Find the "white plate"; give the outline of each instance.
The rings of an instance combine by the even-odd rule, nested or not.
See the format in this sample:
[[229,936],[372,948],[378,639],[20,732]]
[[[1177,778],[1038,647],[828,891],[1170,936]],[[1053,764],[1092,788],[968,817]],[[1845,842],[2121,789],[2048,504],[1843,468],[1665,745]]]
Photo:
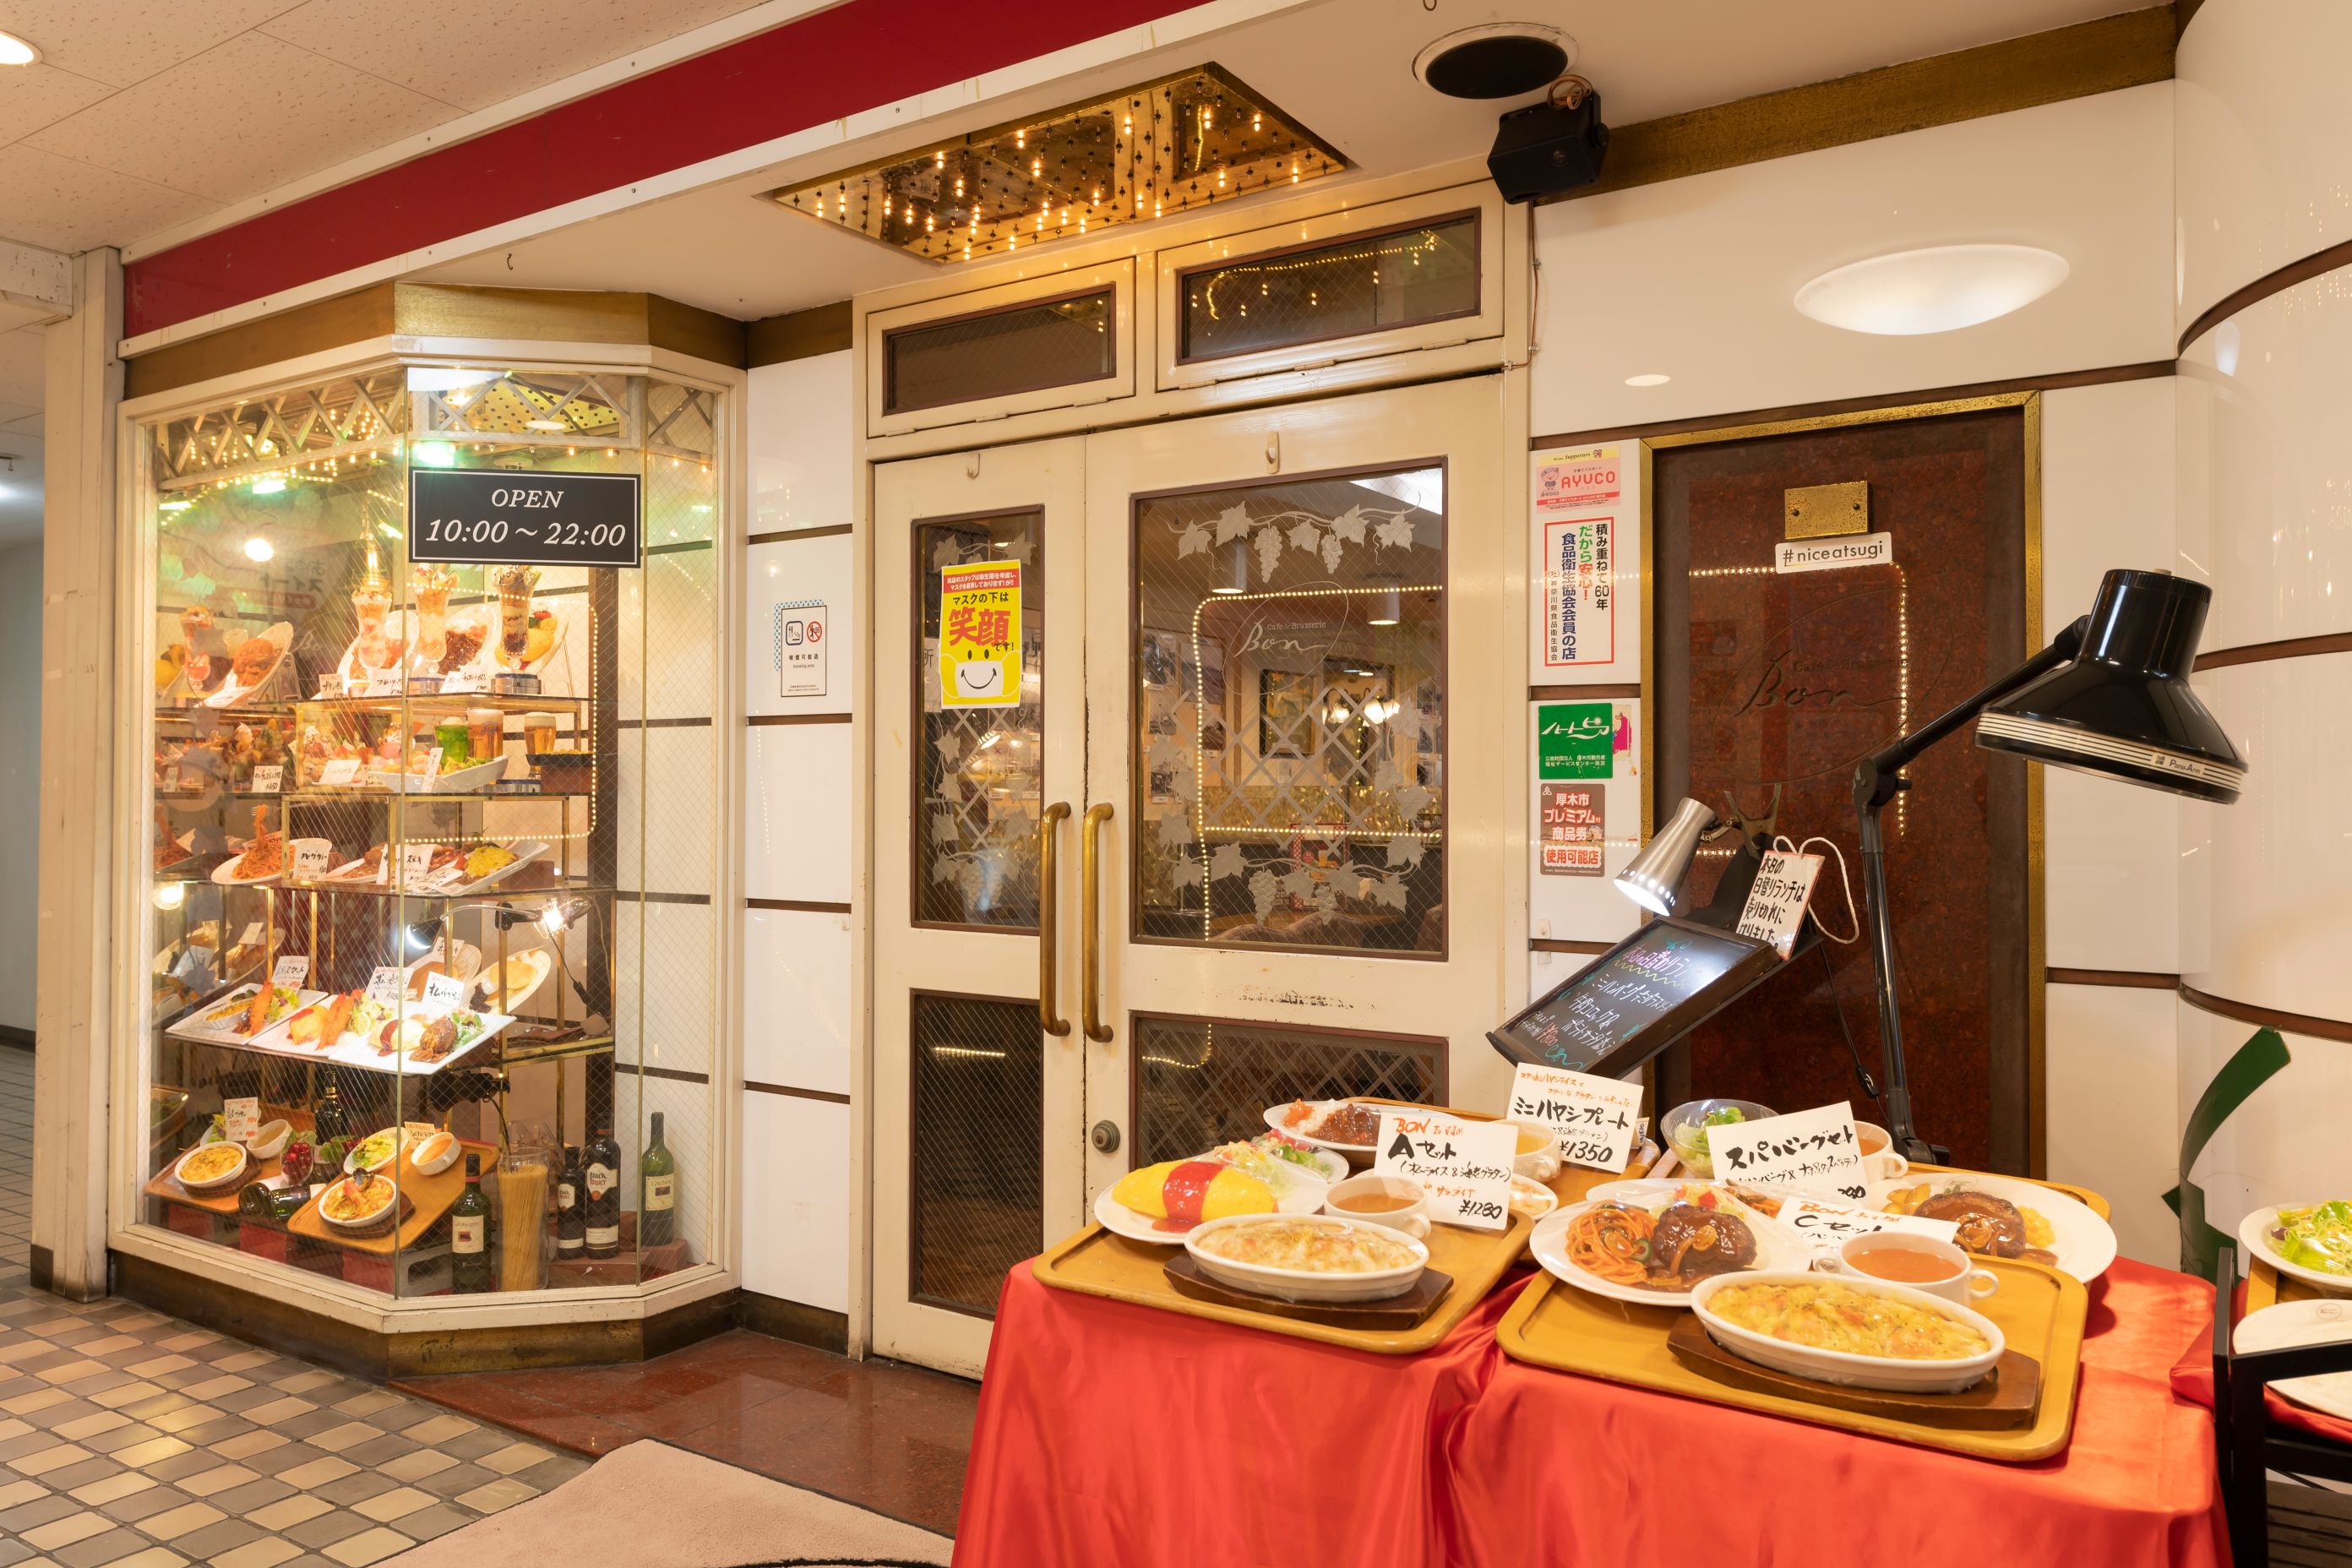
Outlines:
[[1275,1218],[1296,1221],[1297,1216],[1235,1215],[1203,1223],[1181,1238],[1188,1253],[1204,1274],[1235,1289],[1293,1301],[1328,1303],[1385,1300],[1410,1290],[1428,1265],[1427,1245],[1397,1230],[1362,1220],[1333,1215],[1318,1215],[1312,1223],[1373,1232],[1412,1251],[1415,1258],[1407,1266],[1357,1274],[1311,1273],[1229,1260],[1201,1249],[1201,1240],[1223,1229]]
[[2020,1179],[1977,1173],[1963,1173],[1927,1172],[1870,1184],[1867,1207],[1883,1212],[1889,1194],[1929,1183],[1937,1194],[1950,1190],[1977,1191],[2005,1199],[2019,1207],[2034,1209],[2049,1221],[2054,1233],[2055,1267],[2086,1284],[2102,1275],[2116,1258],[2116,1240],[2109,1224],[2085,1205],[2058,1190]]
[[[1590,1200],[1562,1206],[1538,1222],[1529,1238],[1529,1251],[1539,1265],[1561,1281],[1596,1295],[1640,1305],[1677,1308],[1690,1305],[1691,1290],[1654,1290],[1608,1280],[1585,1271],[1568,1258],[1564,1239],[1569,1225],[1596,1204]],[[1743,1212],[1737,1216],[1748,1225],[1757,1243],[1756,1261],[1747,1269],[1737,1271],[1741,1278],[1767,1269],[1803,1269],[1809,1266],[1811,1252],[1772,1223]]]
[[[1280,1105],[1267,1108],[1263,1114],[1267,1127],[1317,1148],[1370,1159],[1375,1152],[1374,1145],[1344,1143],[1313,1137],[1299,1130],[1285,1124],[1282,1119],[1289,1109],[1290,1101]],[[1308,1123],[1317,1122],[1330,1108],[1348,1102],[1342,1099],[1306,1102],[1313,1112],[1307,1120]]]
[[[1801,1268],[1716,1276],[1694,1288],[1692,1308],[1711,1339],[1732,1352],[1756,1363],[1801,1376],[1846,1386],[1932,1393],[1956,1392],[1975,1384],[1998,1363],[2006,1343],[2000,1328],[1982,1314],[1907,1286],[1848,1274],[1832,1280]],[[1833,1282],[1864,1294],[1890,1298],[1963,1322],[1987,1338],[1988,1349],[1972,1357],[1934,1361],[1862,1354],[1799,1345],[1734,1325],[1717,1316],[1706,1304],[1714,1294],[1735,1284],[1818,1284]]]
[[507,760],[502,757],[430,777],[386,770],[369,771],[367,777],[375,788],[397,794],[419,795],[487,793],[506,772]]
[[[479,970],[483,957],[478,946],[460,939],[448,952],[444,970],[450,977],[471,985]],[[403,994],[406,997],[419,969],[435,960],[430,952],[404,965],[403,974]],[[410,997],[413,1004],[422,997]]]
[[320,1218],[329,1226],[341,1230],[359,1232],[369,1230],[383,1223],[389,1212],[397,1209],[400,1201],[396,1183],[394,1195],[388,1205],[358,1220],[339,1220],[329,1215],[325,1208],[325,1194],[321,1194],[317,1205]]
[[[1111,1188],[1105,1188],[1094,1205],[1094,1216],[1106,1229],[1132,1240],[1157,1245],[1181,1246],[1188,1232],[1169,1232],[1155,1228],[1157,1221],[1114,1200]],[[1308,1177],[1277,1196],[1278,1213],[1297,1215],[1312,1215],[1320,1209],[1328,1186]],[[1311,1207],[1305,1203],[1311,1196]]]
[[474,881],[458,883],[439,892],[447,896],[462,896],[471,894],[503,880],[547,852],[550,846],[542,841],[522,841],[499,844],[516,857],[514,860]]
[[1549,1215],[1558,1205],[1558,1195],[1548,1186],[1529,1177],[1515,1175],[1510,1184],[1516,1215],[1521,1204],[1532,1205],[1531,1217],[1539,1219]]
[[508,1013],[518,1013],[521,1005],[537,993],[555,969],[554,955],[548,949],[531,948],[509,954],[509,962],[530,959],[531,976],[512,988],[512,994],[496,995],[497,965],[489,965],[475,976],[478,1001],[482,1006]]
[[[239,684],[233,672],[225,679],[223,686],[205,700],[205,706],[215,708],[232,708],[249,696],[266,687],[283,665],[292,638],[291,623],[279,622],[272,625],[257,635],[275,644],[277,658],[258,679],[248,684]],[[236,650],[232,648],[222,657],[224,661],[232,660]]]
[[[2352,1302],[2332,1300],[2307,1300],[2276,1304],[2248,1314],[2239,1321],[2233,1335],[2234,1349],[2242,1353],[2352,1342]],[[2352,1371],[2284,1380],[2270,1384],[2276,1393],[2318,1412],[2352,1421]]]
[[278,869],[259,877],[240,877],[234,874],[234,869],[242,860],[244,851],[235,854],[214,868],[210,879],[215,884],[224,886],[251,886],[277,882],[286,875],[289,858],[282,847]]
[[308,1005],[324,998],[326,993],[295,988],[296,1001],[278,1019],[264,1027],[257,1036],[249,1037],[233,1032],[234,1015],[215,1026],[205,1021],[225,1008],[248,1004],[260,988],[261,982],[246,982],[197,1008],[192,1008],[183,1019],[165,1031],[172,1037],[202,1042],[264,1049],[278,1048],[269,1043],[274,1039],[282,1047],[285,1026]]
[[2284,1274],[2333,1293],[2352,1293],[2352,1276],[2328,1274],[2286,1259],[2274,1248],[2269,1234],[2276,1223],[2277,1206],[2271,1206],[2252,1211],[2242,1220],[2239,1235],[2242,1247],[2250,1258],[2258,1257]]

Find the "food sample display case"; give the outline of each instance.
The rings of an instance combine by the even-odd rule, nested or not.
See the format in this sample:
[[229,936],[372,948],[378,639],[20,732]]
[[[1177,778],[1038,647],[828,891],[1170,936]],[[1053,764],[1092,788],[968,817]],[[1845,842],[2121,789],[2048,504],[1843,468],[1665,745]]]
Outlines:
[[[128,593],[148,643],[137,663],[141,788],[127,910],[146,967],[117,1081],[151,1110],[119,1190],[114,1229],[128,1251],[265,1295],[337,1289],[358,1300],[532,1293],[559,1319],[562,1291],[625,1298],[727,1282],[720,931],[723,712],[731,371],[646,362],[619,367],[383,357],[320,377],[131,406]],[[464,514],[427,516],[416,475],[488,475]],[[543,524],[569,500],[600,519],[593,529]],[[486,1221],[465,1201],[470,1164],[489,1204]]]

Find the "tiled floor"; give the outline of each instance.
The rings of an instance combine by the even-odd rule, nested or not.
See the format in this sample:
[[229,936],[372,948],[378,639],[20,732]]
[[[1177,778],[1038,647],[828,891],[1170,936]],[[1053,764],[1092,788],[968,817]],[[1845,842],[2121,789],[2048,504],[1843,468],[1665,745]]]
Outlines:
[[755,1333],[737,1331],[639,1365],[423,1378],[394,1385],[579,1452],[602,1453],[640,1437],[653,1437],[943,1533],[953,1533],[977,1403],[977,1384],[886,1361],[858,1363]]
[[552,1488],[578,1474],[587,1461],[400,1394],[193,1327],[117,1299],[79,1305],[31,1289],[27,1281],[33,1056],[0,1046],[0,1565],[152,1568],[201,1561],[233,1568],[368,1564]]

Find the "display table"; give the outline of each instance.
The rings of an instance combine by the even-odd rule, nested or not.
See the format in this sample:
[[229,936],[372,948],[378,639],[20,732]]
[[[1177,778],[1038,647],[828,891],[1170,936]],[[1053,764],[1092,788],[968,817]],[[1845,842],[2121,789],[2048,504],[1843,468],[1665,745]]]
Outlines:
[[1411,1357],[1372,1355],[1045,1288],[1024,1262],[1007,1276],[984,1379],[955,1548],[958,1568],[1006,1568],[1042,1562],[1175,1565],[1318,1561],[1384,1568],[1707,1561],[1762,1565],[1832,1561],[1966,1568],[2005,1562],[2213,1565],[2228,1563],[2209,1413],[2172,1393],[2170,1373],[2183,1348],[2210,1331],[2210,1289],[2186,1277],[2119,1259],[2093,1290],[2074,1442],[2059,1458],[2000,1465],[1547,1371],[1503,1357],[1493,1331],[1527,1279],[1515,1275],[1433,1350]]

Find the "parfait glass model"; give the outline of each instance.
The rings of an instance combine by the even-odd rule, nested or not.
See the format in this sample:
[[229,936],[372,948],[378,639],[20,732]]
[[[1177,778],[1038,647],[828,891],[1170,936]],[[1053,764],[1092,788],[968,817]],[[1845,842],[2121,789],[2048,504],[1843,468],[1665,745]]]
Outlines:
[[366,546],[366,564],[360,586],[351,595],[359,631],[354,645],[354,664],[369,672],[383,669],[391,662],[391,648],[383,628],[391,608],[391,594],[375,543],[371,537]]
[[417,612],[417,647],[428,671],[438,668],[446,655],[446,616],[449,597],[457,579],[455,571],[425,563],[413,567],[414,590]]
[[499,570],[495,578],[499,599],[500,649],[509,667],[520,669],[525,661],[533,591],[541,574],[537,567],[509,566]]

